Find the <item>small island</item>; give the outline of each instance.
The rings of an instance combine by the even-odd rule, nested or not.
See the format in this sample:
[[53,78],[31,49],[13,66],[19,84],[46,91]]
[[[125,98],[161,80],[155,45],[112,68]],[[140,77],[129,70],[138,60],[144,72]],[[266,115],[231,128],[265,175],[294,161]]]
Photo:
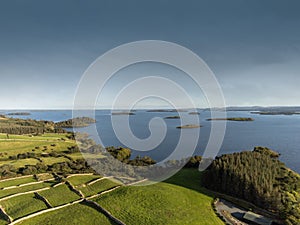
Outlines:
[[299,115],[300,113],[300,112],[288,111],[259,111],[257,112],[256,110],[255,112],[251,112],[252,114],[267,115]]
[[180,119],[180,116],[167,116],[169,117],[165,117],[164,119]]
[[135,115],[135,113],[131,112],[112,112],[112,115]]
[[198,112],[189,112],[189,115],[200,115],[200,113]]
[[28,112],[12,112],[14,113],[9,113],[6,115],[13,116],[25,116],[32,115]]
[[188,129],[199,128],[203,126],[196,124],[188,124],[186,125],[178,126],[175,128],[180,129]]
[[77,117],[68,120],[55,123],[56,128],[57,127],[64,128],[75,128],[86,127],[92,124],[92,123],[96,123],[96,120],[92,118],[88,117]]
[[183,109],[155,109],[151,110],[147,110],[147,112],[187,112],[187,110]]
[[230,117],[228,118],[212,118],[206,120],[208,121],[217,120],[221,120],[236,121],[242,121],[240,122],[247,121],[254,121],[254,119],[249,117]]

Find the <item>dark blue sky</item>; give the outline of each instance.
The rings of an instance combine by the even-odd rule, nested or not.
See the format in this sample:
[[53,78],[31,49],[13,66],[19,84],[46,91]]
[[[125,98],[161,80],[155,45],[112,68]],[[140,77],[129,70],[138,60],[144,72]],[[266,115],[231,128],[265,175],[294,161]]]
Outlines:
[[71,108],[75,91],[80,78],[85,70],[96,58],[112,48],[127,42],[149,39],[171,41],[187,47],[202,57],[214,72],[223,89],[227,105],[300,105],[300,28],[300,2],[296,0],[246,0],[168,1],[111,1],[83,1],[10,0],[1,0],[0,8],[0,108]]

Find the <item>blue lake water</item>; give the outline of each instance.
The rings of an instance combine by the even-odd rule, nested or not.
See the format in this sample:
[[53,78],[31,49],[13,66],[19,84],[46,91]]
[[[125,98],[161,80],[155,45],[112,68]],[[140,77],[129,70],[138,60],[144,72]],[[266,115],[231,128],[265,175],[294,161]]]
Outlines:
[[[255,119],[253,122],[244,122],[228,121],[224,140],[218,155],[246,150],[251,150],[256,146],[265,146],[281,153],[280,160],[284,162],[290,168],[300,173],[300,168],[299,164],[300,160],[300,115],[263,115],[253,114],[243,111],[231,111],[227,112],[227,117],[251,117]],[[172,119],[165,121],[167,125],[167,135],[160,145],[152,151],[141,152],[133,151],[133,156],[140,155],[148,155],[157,160],[165,158],[171,153],[177,144],[181,130],[175,127],[180,125],[180,120]],[[130,116],[130,126],[134,134],[139,138],[147,138],[150,134],[148,127],[148,123],[152,118],[157,117],[163,118],[167,116],[177,115],[173,112],[148,112],[145,110],[137,110],[134,115]],[[111,115],[109,110],[96,110],[96,126],[102,141],[105,146],[124,146],[117,138],[111,124]],[[30,118],[40,120],[44,120],[59,121],[68,119],[72,117],[72,111],[68,110],[49,110],[45,111],[39,110],[33,110],[31,111],[25,111],[32,114],[28,116],[13,116],[20,118]],[[201,111],[199,117],[202,127],[200,129],[200,138],[195,153],[201,155],[206,146],[210,132],[210,122],[206,120],[211,117],[209,111]],[[80,131],[84,132],[89,131],[89,128],[81,128]],[[0,111],[0,114],[5,114],[14,111]]]

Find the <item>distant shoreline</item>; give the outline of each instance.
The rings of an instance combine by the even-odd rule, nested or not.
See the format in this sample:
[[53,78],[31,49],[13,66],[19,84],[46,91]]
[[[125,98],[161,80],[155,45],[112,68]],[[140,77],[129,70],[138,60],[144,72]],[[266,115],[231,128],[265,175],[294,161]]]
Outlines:
[[27,116],[32,114],[28,112],[15,112],[13,113],[8,113],[5,115],[11,116],[15,116],[13,115],[20,116]]
[[251,112],[252,114],[267,115],[300,115],[300,112],[279,112],[273,111],[275,112],[267,111],[261,111],[257,112]]
[[221,120],[236,121],[242,122],[245,121],[254,121],[254,119],[249,117],[231,117],[227,118],[211,118],[206,120],[209,121],[216,121]]

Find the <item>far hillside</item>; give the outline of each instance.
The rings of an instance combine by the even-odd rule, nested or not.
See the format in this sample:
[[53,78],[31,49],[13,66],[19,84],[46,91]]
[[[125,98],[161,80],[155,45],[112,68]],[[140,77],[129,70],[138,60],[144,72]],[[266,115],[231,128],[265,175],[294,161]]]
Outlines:
[[66,130],[56,126],[54,122],[50,121],[39,120],[27,119],[23,119],[6,117],[5,115],[1,115],[0,118],[0,133],[12,134],[16,134],[20,135],[25,134],[30,134],[34,135],[46,133],[67,133]]
[[89,117],[78,117],[67,120],[55,123],[55,124],[56,127],[65,128],[82,127],[85,127],[90,125],[91,124],[96,122],[96,120]]
[[23,119],[6,117],[5,115],[0,115],[0,133],[15,134],[21,135],[22,134],[32,134],[57,133],[66,133],[68,132],[62,128],[85,127],[91,124],[97,122],[93,119],[88,117],[79,117],[70,119],[65,121],[57,122],[43,120]]

